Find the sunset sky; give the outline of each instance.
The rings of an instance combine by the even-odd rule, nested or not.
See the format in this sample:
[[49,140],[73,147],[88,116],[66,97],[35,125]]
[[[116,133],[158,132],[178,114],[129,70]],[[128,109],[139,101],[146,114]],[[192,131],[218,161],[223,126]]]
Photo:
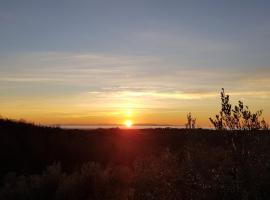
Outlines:
[[189,111],[196,117],[200,126],[209,126],[209,117],[215,115],[220,110],[219,93],[222,86],[231,96],[232,101],[242,100],[253,110],[262,108],[264,117],[270,122],[270,1],[256,0],[229,0],[213,1],[147,0],[44,0],[0,0],[0,116],[45,124],[122,124],[127,118],[137,123],[172,124],[184,124],[186,115]]

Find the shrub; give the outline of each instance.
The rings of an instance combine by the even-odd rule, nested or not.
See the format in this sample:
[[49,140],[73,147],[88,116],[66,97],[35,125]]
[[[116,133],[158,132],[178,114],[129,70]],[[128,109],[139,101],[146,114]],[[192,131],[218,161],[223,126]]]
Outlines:
[[189,114],[188,112],[187,117],[187,123],[185,125],[186,129],[194,129],[196,126],[196,118],[193,118],[190,112]]
[[238,101],[238,105],[234,106],[232,109],[232,105],[230,103],[229,99],[229,95],[226,95],[224,88],[222,88],[221,93],[221,109],[219,113],[215,117],[215,119],[209,118],[211,123],[214,125],[215,129],[220,130],[257,130],[262,129],[267,130],[268,126],[267,122],[263,119],[261,120],[260,118],[262,114],[262,110],[259,110],[254,113],[251,112],[248,106],[247,105],[246,107],[242,101]]
[[7,200],[14,200],[12,199],[21,200],[32,200],[37,199],[41,200],[54,199],[55,194],[58,188],[59,184],[63,178],[64,174],[62,173],[60,164],[58,163],[47,167],[43,174],[39,175],[21,175],[17,177],[14,175],[6,177],[4,184],[0,191],[0,199]]

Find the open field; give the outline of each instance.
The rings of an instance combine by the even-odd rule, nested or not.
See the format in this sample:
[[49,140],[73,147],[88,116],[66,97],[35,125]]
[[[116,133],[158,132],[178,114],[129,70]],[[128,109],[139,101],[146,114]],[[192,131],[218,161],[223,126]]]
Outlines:
[[165,129],[124,130],[116,129],[80,130],[65,130],[57,128],[42,127],[6,120],[0,120],[1,190],[0,199],[268,199],[270,195],[269,191],[270,183],[270,136],[269,131],[240,131],[236,132],[207,130]]

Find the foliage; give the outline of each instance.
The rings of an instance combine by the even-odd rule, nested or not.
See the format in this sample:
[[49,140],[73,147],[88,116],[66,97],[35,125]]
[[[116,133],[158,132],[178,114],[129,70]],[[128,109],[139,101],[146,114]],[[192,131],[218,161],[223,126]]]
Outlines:
[[[30,200],[34,199],[45,200],[116,200],[120,199],[135,200],[151,200],[198,199],[269,199],[270,173],[269,175],[270,157],[265,148],[254,148],[252,145],[256,146],[264,142],[258,138],[249,138],[233,134],[228,137],[222,138],[228,141],[219,146],[209,145],[209,141],[194,138],[185,144],[182,152],[178,150],[174,151],[167,148],[163,149],[159,154],[150,154],[136,159],[131,166],[121,166],[117,165],[111,166],[102,166],[94,162],[88,162],[68,173],[63,171],[59,163],[53,164],[40,174],[18,175],[11,173],[7,174],[3,180],[0,189],[0,200]],[[234,138],[236,148],[232,148],[233,143],[227,142],[232,138]]]
[[127,129],[67,130],[37,126],[8,120],[0,120],[0,200],[7,200],[104,200],[142,200],[147,199],[164,200],[187,199],[229,199],[233,200],[244,199],[270,199],[269,189],[270,185],[270,137],[269,130],[232,131],[232,132],[225,131],[194,129],[190,130],[169,128],[163,129],[143,129],[139,130]]
[[215,116],[215,119],[209,118],[211,123],[214,125],[215,129],[220,130],[257,130],[262,129],[267,130],[268,126],[267,122],[263,119],[261,120],[260,118],[262,114],[262,110],[259,110],[254,113],[251,112],[248,106],[245,106],[242,101],[238,101],[238,105],[237,105],[233,107],[229,100],[229,95],[225,94],[225,92],[224,88],[222,88],[221,93],[221,108],[220,113]]
[[196,118],[193,118],[190,112],[189,114],[188,112],[187,117],[187,123],[185,125],[186,129],[194,129],[196,126]]

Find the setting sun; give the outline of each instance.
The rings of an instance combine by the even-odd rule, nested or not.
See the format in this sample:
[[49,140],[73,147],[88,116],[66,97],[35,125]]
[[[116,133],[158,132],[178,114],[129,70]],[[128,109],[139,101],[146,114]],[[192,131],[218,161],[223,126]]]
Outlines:
[[130,128],[133,124],[134,123],[130,120],[126,120],[124,123],[126,127]]

